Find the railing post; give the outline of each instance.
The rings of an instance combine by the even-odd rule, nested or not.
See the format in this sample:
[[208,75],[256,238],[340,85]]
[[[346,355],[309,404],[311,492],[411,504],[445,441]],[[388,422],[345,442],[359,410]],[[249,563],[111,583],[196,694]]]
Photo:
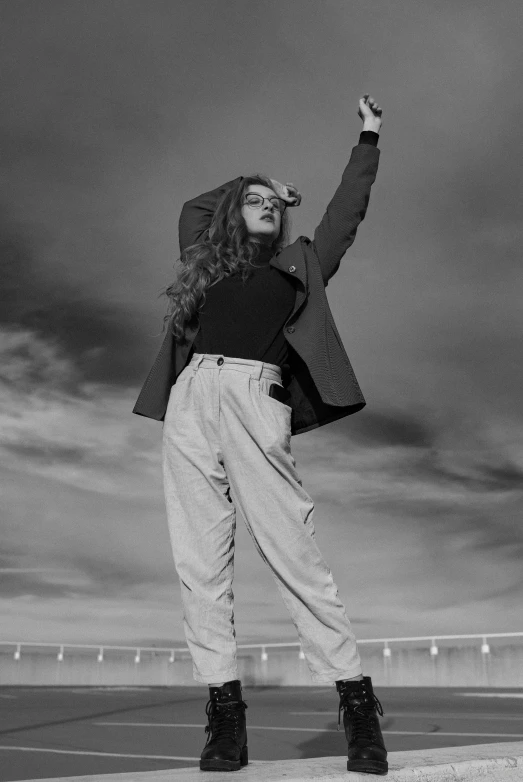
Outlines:
[[438,668],[437,664],[438,648],[434,637],[431,642],[430,652],[432,664],[432,682],[435,687],[438,683]]
[[14,660],[19,661],[21,656],[21,644],[17,644],[16,651],[15,649],[14,656]]
[[265,646],[262,646],[261,651],[261,657],[260,676],[262,684],[267,684],[268,676],[268,655]]
[[383,656],[383,660],[384,664],[385,676],[386,685],[390,685],[390,674],[391,650],[388,645],[388,640],[384,641]]
[[490,663],[491,659],[490,654],[490,647],[487,641],[487,637],[483,635],[482,642],[481,651],[483,675],[483,686],[489,686],[490,682]]

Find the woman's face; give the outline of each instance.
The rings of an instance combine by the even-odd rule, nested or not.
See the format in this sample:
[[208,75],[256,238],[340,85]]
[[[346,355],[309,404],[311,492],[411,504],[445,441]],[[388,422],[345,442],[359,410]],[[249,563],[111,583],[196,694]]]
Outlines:
[[[270,201],[264,200],[262,206],[257,208],[253,208],[244,203],[241,208],[241,213],[245,221],[248,232],[251,236],[257,238],[261,243],[271,245],[275,239],[279,236],[281,225],[281,215],[279,209]],[[276,196],[276,193],[269,187],[259,184],[250,184],[247,188],[244,198],[250,193],[256,194],[264,197],[265,199]]]

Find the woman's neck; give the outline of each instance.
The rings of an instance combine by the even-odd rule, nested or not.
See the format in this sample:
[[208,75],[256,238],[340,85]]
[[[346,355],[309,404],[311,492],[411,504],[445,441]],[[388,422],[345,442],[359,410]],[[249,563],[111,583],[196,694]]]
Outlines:
[[260,241],[255,242],[259,245],[259,248],[260,254],[264,254],[272,251],[272,242],[265,242],[260,240]]

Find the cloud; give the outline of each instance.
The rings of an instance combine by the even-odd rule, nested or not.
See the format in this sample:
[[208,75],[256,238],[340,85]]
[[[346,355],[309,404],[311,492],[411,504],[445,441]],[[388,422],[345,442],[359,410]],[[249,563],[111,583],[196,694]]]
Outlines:
[[385,412],[373,411],[366,412],[364,417],[355,420],[354,426],[351,425],[351,439],[366,446],[379,448],[393,446],[399,446],[413,448],[429,448],[434,441],[436,433],[431,431],[428,425],[405,410],[398,409]]
[[[177,218],[184,201],[241,173],[261,169],[283,181],[297,181],[305,197],[294,221],[294,234],[311,235],[338,183],[360,129],[356,98],[368,90],[385,109],[380,165],[366,220],[326,294],[368,403],[362,412],[293,439],[292,448],[303,483],[314,499],[317,537],[355,624],[370,635],[513,629],[520,607],[522,473],[519,171],[514,161],[521,108],[517,100],[506,100],[506,83],[519,83],[518,5],[496,8],[448,4],[412,15],[409,5],[329,4],[327,12],[311,0],[248,8],[236,1],[221,6],[162,2],[149,6],[130,0],[123,13],[94,4],[25,2],[25,13],[2,7],[4,42],[0,56],[7,110],[1,118],[0,253],[2,272],[0,319],[0,467],[4,481],[0,570],[5,586],[0,621],[20,638],[137,641],[182,636],[182,614],[166,521],[161,472],[161,424],[132,415],[132,407],[160,344],[166,301],[158,295],[169,282],[178,251]],[[296,637],[273,580],[240,519],[236,539],[235,588],[238,626],[248,639]]]

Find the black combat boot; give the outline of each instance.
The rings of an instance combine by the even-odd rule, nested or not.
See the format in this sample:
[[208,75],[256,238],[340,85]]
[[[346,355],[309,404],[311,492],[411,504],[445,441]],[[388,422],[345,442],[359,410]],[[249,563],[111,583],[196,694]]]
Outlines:
[[206,711],[210,724],[204,729],[209,735],[201,755],[200,764],[200,770],[228,771],[237,770],[248,764],[248,753],[245,710],[248,705],[242,700],[241,680],[226,681],[222,687],[209,687],[210,699],[207,704]]
[[348,744],[348,755],[347,770],[380,774],[386,774],[388,770],[387,753],[385,748],[377,713],[383,716],[383,710],[379,701],[374,694],[370,677],[366,676],[362,680],[348,681],[336,681],[336,688],[340,696],[340,701],[338,717],[338,729],[339,731],[341,709],[344,709],[343,723]]

